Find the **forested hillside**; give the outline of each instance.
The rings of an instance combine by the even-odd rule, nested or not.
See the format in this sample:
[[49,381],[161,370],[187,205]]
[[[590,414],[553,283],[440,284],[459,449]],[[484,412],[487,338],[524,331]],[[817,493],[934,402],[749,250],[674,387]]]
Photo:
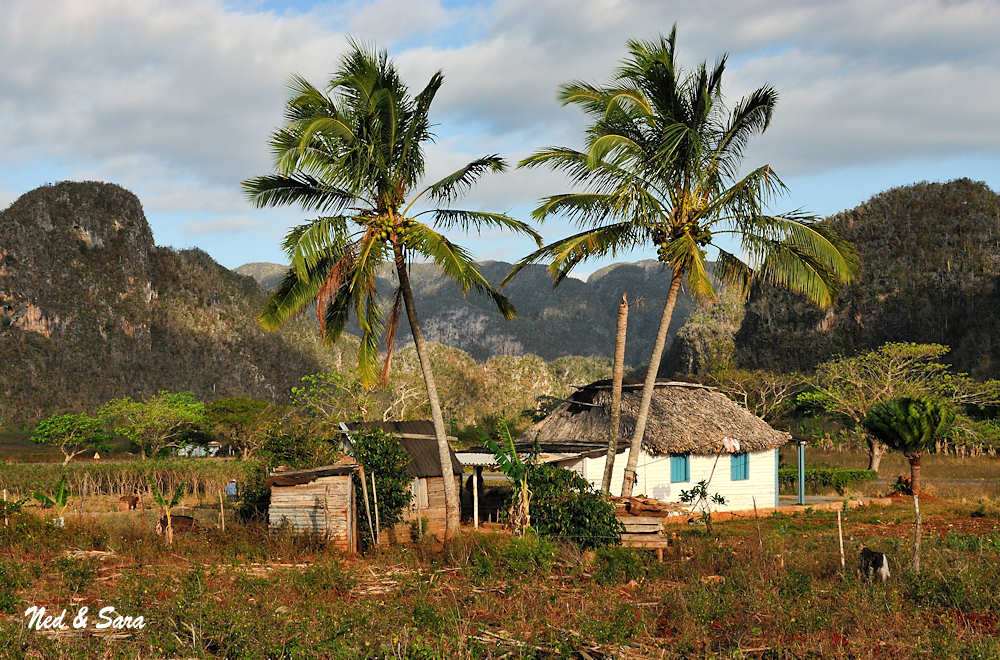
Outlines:
[[944,344],[953,347],[947,358],[959,369],[983,377],[998,377],[1000,367],[1000,197],[982,182],[961,179],[945,183],[923,183],[887,190],[855,208],[833,216],[826,220],[858,248],[862,266],[856,282],[844,288],[835,307],[823,313],[792,294],[771,290],[754,294],[736,337],[736,361],[743,366],[782,370],[806,370],[834,354],[850,355],[894,340]]

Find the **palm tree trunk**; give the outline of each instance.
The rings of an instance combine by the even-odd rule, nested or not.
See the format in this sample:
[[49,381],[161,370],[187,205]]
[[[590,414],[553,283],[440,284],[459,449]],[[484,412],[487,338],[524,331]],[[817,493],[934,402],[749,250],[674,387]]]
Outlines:
[[635,428],[631,442],[623,482],[622,497],[631,497],[641,445],[648,419],[648,415],[657,375],[665,346],[670,323],[680,289],[683,271],[675,267],[673,274],[650,361],[643,387],[640,405],[637,415]]
[[437,441],[446,502],[446,524],[445,539],[451,538],[458,530],[460,522],[460,513],[458,493],[453,474],[450,450],[447,438],[440,402],[433,375],[429,356],[418,319],[404,257],[400,245],[394,245],[395,264],[407,316],[415,346],[431,409],[431,415]]
[[628,308],[627,295],[623,292],[618,314],[616,339],[613,368],[611,403],[611,416],[606,463],[602,483],[602,492],[609,495],[611,486],[612,475],[620,437],[620,419],[625,346],[627,330]]
[[911,491],[915,494],[919,493],[920,480],[921,454],[915,454],[907,456],[909,461],[911,473]]
[[915,573],[920,573],[921,535],[921,517],[919,507],[919,501],[917,491],[913,490],[913,500],[915,513],[914,530],[913,555],[913,569]]

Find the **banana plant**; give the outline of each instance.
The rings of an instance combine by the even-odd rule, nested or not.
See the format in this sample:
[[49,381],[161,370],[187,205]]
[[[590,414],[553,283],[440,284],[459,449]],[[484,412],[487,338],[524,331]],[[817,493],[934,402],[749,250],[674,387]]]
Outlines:
[[[172,510],[179,503],[187,483],[183,482],[178,485],[169,500],[165,496],[150,474],[146,476],[154,499],[161,509],[161,521],[165,517],[166,521],[166,525],[164,531],[168,546],[173,544],[173,533],[171,517]],[[161,522],[158,522],[157,531],[161,531]]]
[[514,492],[509,513],[509,521],[515,533],[521,536],[530,525],[530,504],[531,492],[528,486],[529,463],[525,462],[515,449],[512,437],[506,424],[501,424],[501,436],[507,446],[502,447],[491,438],[485,437],[485,445],[493,454],[499,470],[507,476],[514,484]]
[[55,491],[51,496],[36,490],[31,496],[44,508],[58,508],[59,512],[59,516],[53,519],[53,523],[59,526],[63,526],[64,522],[63,514],[68,504],[69,494],[69,489],[65,473],[59,482]]

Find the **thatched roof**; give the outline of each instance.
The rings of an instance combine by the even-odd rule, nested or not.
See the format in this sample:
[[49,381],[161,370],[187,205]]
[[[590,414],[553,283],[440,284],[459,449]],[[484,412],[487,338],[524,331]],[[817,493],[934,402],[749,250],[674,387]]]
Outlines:
[[[773,429],[764,421],[713,389],[702,385],[669,381],[658,381],[653,396],[643,446],[650,455],[681,453],[712,455],[721,451],[723,438],[727,436],[739,441],[742,450],[756,452],[781,446],[789,440],[790,434]],[[611,384],[609,380],[597,381],[579,389],[544,419],[529,429],[521,438],[524,444],[538,442],[545,451],[587,451],[606,446],[610,419]],[[641,398],[642,382],[629,381],[623,385],[620,445],[627,447],[635,427],[635,420]]]

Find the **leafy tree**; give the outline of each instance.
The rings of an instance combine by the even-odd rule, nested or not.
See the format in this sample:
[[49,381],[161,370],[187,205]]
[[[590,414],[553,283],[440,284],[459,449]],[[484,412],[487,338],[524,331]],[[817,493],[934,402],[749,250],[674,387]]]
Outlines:
[[876,350],[850,357],[840,357],[820,364],[808,382],[812,388],[798,396],[799,403],[817,407],[848,424],[852,428],[863,433],[869,452],[868,469],[878,471],[885,446],[865,428],[863,421],[874,405],[897,398],[929,396],[949,401],[956,407],[993,404],[1000,400],[1000,381],[979,382],[962,373],[953,373],[950,366],[939,361],[951,349],[940,344],[887,343]]
[[205,406],[190,392],[173,393],[162,391],[144,401],[136,401],[128,397],[109,401],[100,409],[98,416],[112,428],[114,433],[135,445],[143,458],[156,456],[168,447],[178,447],[187,436],[199,428],[205,421]]
[[539,534],[567,539],[586,549],[619,544],[624,528],[615,515],[614,505],[576,472],[548,464],[531,465],[528,471],[528,486],[532,494],[532,526]]
[[267,438],[266,429],[280,412],[276,406],[265,401],[252,399],[244,396],[219,399],[205,405],[205,420],[219,437],[223,438],[233,447],[240,452],[243,458],[247,459],[266,444]]
[[67,465],[75,456],[88,451],[100,451],[105,449],[107,439],[100,420],[81,413],[57,415],[46,418],[37,424],[30,439],[36,444],[56,445],[64,456],[63,466]]
[[[564,173],[587,190],[549,196],[532,214],[539,222],[556,213],[575,221],[583,231],[543,247],[519,261],[505,282],[527,265],[545,259],[557,285],[583,260],[611,256],[644,245],[657,245],[658,258],[672,274],[644,385],[625,473],[623,495],[631,494],[638,457],[670,322],[682,282],[697,300],[717,297],[706,259],[709,247],[717,252],[713,275],[745,298],[755,283],[779,285],[801,293],[819,306],[830,306],[840,283],[852,280],[857,266],[853,250],[829,227],[799,213],[771,216],[766,209],[786,187],[768,164],[741,175],[743,153],[751,138],[768,128],[778,96],[774,89],[765,85],[740,100],[730,111],[723,103],[721,85],[727,59],[723,56],[711,70],[705,63],[689,72],[675,64],[676,29],[657,42],[628,41],[628,55],[612,83],[603,87],[577,81],[560,87],[562,103],[578,105],[591,118],[585,151],[551,146],[530,156],[519,164],[525,167],[547,166]],[[736,239],[736,251],[719,238]]]
[[[413,496],[412,489],[413,480],[408,471],[410,457],[402,447],[396,437],[378,428],[369,428],[352,434],[352,455],[357,462],[364,467],[367,480],[374,477],[377,494],[379,530],[389,529],[402,520],[404,510],[410,505]],[[369,481],[368,487],[370,511],[375,511],[375,497]],[[364,506],[363,490],[358,482],[356,491],[359,508]],[[356,481],[361,477],[356,475]]]
[[[384,334],[386,351],[380,378],[385,385],[401,307],[405,310],[421,366],[444,473],[450,471],[450,457],[443,415],[409,280],[408,267],[415,257],[432,261],[465,292],[473,290],[491,297],[504,317],[513,318],[515,308],[487,282],[466,250],[448,240],[439,230],[502,229],[539,237],[529,226],[504,214],[452,209],[449,204],[486,173],[503,171],[506,163],[497,154],[481,157],[413,194],[425,172],[424,145],[432,139],[428,110],[444,78],[436,72],[421,92],[412,95],[385,52],[352,45],[324,91],[298,76],[291,83],[292,97],[286,105],[286,124],[271,136],[277,172],[243,182],[250,200],[260,207],[294,204],[323,216],[290,229],[283,245],[292,265],[260,317],[264,326],[274,330],[314,299],[322,333],[328,342],[336,341],[353,311],[362,334],[358,355],[358,377],[366,387],[379,382],[378,350]],[[383,266],[392,266],[398,279],[388,320],[384,320],[375,283],[377,273]],[[447,537],[459,528],[458,488],[446,479]],[[415,213],[416,203],[431,203],[432,207]]]
[[914,548],[913,565],[915,573],[920,571],[920,529],[919,492],[920,460],[923,453],[933,449],[936,441],[950,432],[954,419],[954,411],[943,402],[929,398],[919,398],[903,397],[879,403],[873,406],[864,419],[865,428],[891,449],[902,452],[908,459],[911,471],[911,485],[915,514]]

